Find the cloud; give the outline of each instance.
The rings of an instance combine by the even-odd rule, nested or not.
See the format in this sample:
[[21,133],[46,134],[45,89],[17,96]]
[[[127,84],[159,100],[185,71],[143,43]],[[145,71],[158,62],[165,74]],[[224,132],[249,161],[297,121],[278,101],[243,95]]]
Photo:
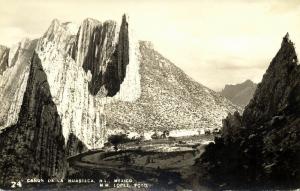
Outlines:
[[284,1],[280,0],[276,0],[278,1],[273,1],[270,5],[269,11],[271,12],[280,13],[287,13],[292,11],[296,11],[298,8],[299,10],[300,4],[299,0],[286,0]]
[[26,34],[22,28],[14,27],[6,27],[4,28],[0,28],[0,44],[7,46],[10,46],[17,43],[19,41],[20,41],[25,38],[29,34]]
[[74,1],[68,0],[30,0],[26,1],[14,0],[0,0],[1,5],[6,5],[0,7],[0,44],[12,45],[25,37],[34,38],[41,36],[46,30],[54,17],[62,21],[71,21],[79,24],[88,16],[102,21],[107,19],[120,20],[123,13],[128,11],[131,19],[130,24],[140,39],[152,41],[156,49],[199,82],[211,88],[216,89],[223,87],[225,83],[237,83],[249,79],[259,81],[269,63],[279,49],[282,38],[288,31],[294,43],[300,47],[300,13],[299,0],[226,0],[222,1],[200,0],[190,0],[186,1],[172,0],[162,1],[156,0],[150,1],[142,0],[78,0]]
[[224,57],[223,59],[215,60],[217,59],[209,60],[206,62],[210,64],[208,65],[214,65],[217,69],[222,70],[232,70],[230,71],[236,70],[240,70],[259,69],[266,69],[268,65],[269,62],[266,60],[257,60],[253,61],[256,63],[251,63],[249,60],[241,58],[242,57]]

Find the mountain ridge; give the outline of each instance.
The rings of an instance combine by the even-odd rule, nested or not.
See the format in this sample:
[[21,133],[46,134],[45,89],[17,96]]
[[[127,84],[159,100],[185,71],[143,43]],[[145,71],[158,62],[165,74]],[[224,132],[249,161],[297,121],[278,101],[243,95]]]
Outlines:
[[215,138],[215,143],[207,146],[206,150],[197,163],[199,170],[203,172],[203,176],[198,180],[213,187],[217,190],[232,189],[249,189],[253,190],[278,189],[294,189],[299,188],[300,172],[299,140],[300,112],[299,108],[300,102],[299,96],[300,90],[300,68],[294,46],[288,34],[283,38],[280,49],[272,60],[268,68],[263,77],[262,82],[258,84],[254,97],[246,107],[242,116],[237,112],[229,115],[223,120],[223,124],[221,136]]
[[251,80],[247,80],[243,82],[238,84],[231,85],[225,85],[225,86],[220,93],[220,94],[228,99],[233,102],[233,103],[242,107],[245,107],[249,102],[252,99],[253,95],[255,92],[257,84],[253,83]]
[[[7,176],[5,182],[15,178],[30,178],[64,177],[66,169],[61,166],[66,163],[66,158],[88,150],[102,148],[109,135],[132,132],[144,137],[150,131],[178,130],[183,128],[201,130],[221,127],[221,119],[231,112],[239,108],[213,91],[192,80],[184,72],[145,43],[139,43],[132,31],[128,18],[124,14],[120,25],[113,21],[105,22],[99,22],[92,20],[84,20],[76,34],[72,24],[54,20],[41,38],[34,40],[25,40],[10,49],[8,57],[8,66],[0,76],[0,119],[1,131],[0,136],[1,144],[0,151],[5,160],[0,162],[0,177]],[[12,169],[6,169],[5,165],[12,159],[16,160]],[[23,154],[26,158],[26,165],[22,159]],[[61,165],[56,165],[59,160]],[[51,158],[52,154],[56,159]]]

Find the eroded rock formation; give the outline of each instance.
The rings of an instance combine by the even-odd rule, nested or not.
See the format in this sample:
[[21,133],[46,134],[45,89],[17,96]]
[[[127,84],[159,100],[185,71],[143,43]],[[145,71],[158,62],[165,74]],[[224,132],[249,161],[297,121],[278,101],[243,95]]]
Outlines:
[[18,181],[22,178],[47,178],[54,177],[59,178],[63,177],[65,162],[65,141],[62,133],[62,129],[60,117],[58,114],[56,106],[53,101],[46,75],[44,71],[39,58],[36,53],[34,53],[31,60],[30,69],[27,85],[18,118],[17,124],[6,128],[0,135],[0,151],[1,155],[0,164],[1,185],[11,182],[9,181]]
[[74,47],[72,53],[72,57],[77,63],[81,64],[85,72],[91,72],[91,79],[89,83],[89,90],[92,95],[96,95],[101,90],[100,94],[104,96],[114,96],[120,89],[120,85],[124,80],[126,73],[126,68],[129,62],[129,46],[128,23],[124,14],[120,28],[118,32],[117,23],[113,21],[107,21],[102,24],[98,21],[91,19],[87,19],[83,22],[77,35]]
[[231,189],[235,188],[244,189],[285,189],[299,187],[300,179],[300,128],[300,116],[299,107],[300,101],[299,97],[300,93],[300,68],[294,46],[287,34],[283,39],[280,49],[272,61],[256,91],[253,98],[246,108],[241,118],[236,114],[233,116],[229,115],[224,124],[222,136],[215,139],[215,144],[210,144],[198,162],[202,171],[207,173],[202,178],[202,182],[213,186],[217,189]]
[[0,77],[0,101],[1,99],[0,106],[1,109],[0,114],[0,130],[6,127],[17,123],[18,115],[19,114],[23,98],[27,83],[28,75],[29,75],[31,59],[37,42],[36,40],[31,41],[27,39],[25,39],[12,47],[9,52],[8,64],[6,69]]
[[291,91],[295,91],[297,88],[297,84],[299,80],[298,76],[297,57],[293,43],[290,40],[288,34],[283,38],[280,50],[278,52],[271,62],[269,67],[263,77],[262,82],[258,86],[255,94],[253,98],[250,102],[245,109],[243,116],[243,120],[245,125],[249,126],[254,125],[258,125],[262,122],[269,120],[276,115],[280,115],[280,112],[284,111],[284,109],[288,107],[291,97]]
[[[91,41],[86,42],[83,47],[98,47],[90,51],[96,51],[98,58],[102,58],[101,62],[97,63],[93,66],[85,68],[86,61],[75,60],[70,57],[75,50],[74,44],[79,44],[75,34],[71,23],[62,23],[54,19],[45,34],[39,40],[25,40],[10,49],[8,57],[8,49],[1,49],[1,70],[3,67],[3,73],[0,77],[1,112],[0,110],[1,140],[0,151],[2,155],[0,175],[4,184],[12,180],[18,180],[22,178],[47,178],[52,177],[63,178],[66,168],[66,157],[77,154],[89,148],[100,148],[105,141],[105,120],[103,114],[103,104],[107,101],[101,96],[97,96],[89,90],[91,82],[98,86],[96,82],[92,80],[90,75],[91,71],[96,75],[98,68],[106,68],[109,63],[116,65],[116,69],[104,75],[108,79],[114,79],[114,75],[118,77],[118,63],[124,68],[128,64],[129,56],[128,38],[126,30],[127,22],[124,16],[122,27],[123,35],[120,39],[124,39],[125,45],[118,41],[118,30],[115,22],[106,22],[102,28],[94,32],[97,37],[99,31],[101,40],[91,37]],[[114,53],[119,49],[117,43],[121,44],[121,48],[127,47],[119,57],[125,57],[118,62],[118,56],[113,60],[107,47]],[[120,88],[120,84],[124,79],[112,83],[117,86],[117,92]],[[79,54],[85,54],[84,48],[78,47]],[[109,23],[114,23],[114,30],[109,30]],[[91,21],[87,20],[83,22],[82,29],[85,23]],[[80,37],[84,31],[78,31]],[[121,70],[123,78],[126,72]],[[122,63],[127,56],[127,63]],[[107,83],[100,86],[106,88]],[[8,170],[7,165],[12,165]]]
[[[108,135],[123,132],[134,132],[143,135],[151,130],[180,129],[184,128],[199,129],[206,127],[221,127],[221,120],[226,114],[239,108],[234,105],[216,93],[191,79],[172,63],[161,55],[145,42],[138,42],[130,29],[127,17],[124,16],[120,25],[113,21],[100,22],[92,19],[85,19],[80,27],[68,22],[62,23],[55,19],[42,37],[35,40],[25,40],[10,48],[7,56],[1,62],[1,68],[5,68],[0,76],[0,152],[4,157],[0,161],[1,169],[0,174],[3,183],[13,179],[28,177],[36,178],[63,177],[67,166],[65,162],[66,157],[76,155],[89,149],[98,149],[103,147]],[[8,172],[7,164],[14,166]]]
[[0,74],[1,76],[4,71],[5,71],[8,66],[8,62],[9,48],[0,45]]

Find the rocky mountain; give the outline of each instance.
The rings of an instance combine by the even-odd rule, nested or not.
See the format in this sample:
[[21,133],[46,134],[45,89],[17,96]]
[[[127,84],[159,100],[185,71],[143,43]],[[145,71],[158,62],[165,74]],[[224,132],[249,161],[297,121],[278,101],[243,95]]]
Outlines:
[[205,152],[198,161],[198,165],[203,172],[202,181],[218,189],[280,189],[288,189],[299,188],[300,176],[300,144],[299,140],[300,132],[299,128],[300,126],[300,70],[297,57],[294,46],[287,34],[283,39],[281,47],[276,55],[271,62],[261,82],[258,86],[253,98],[246,107],[242,116],[237,112],[223,120],[222,136],[215,139],[215,144],[208,145]]
[[172,63],[154,50],[150,43],[137,41],[129,25],[128,18],[124,15],[120,24],[114,21],[101,22],[93,19],[87,19],[82,22],[79,28],[70,22],[62,23],[57,20],[53,20],[50,26],[41,38],[33,40],[26,39],[11,48],[1,47],[0,52],[0,132],[0,179],[1,184],[21,178],[33,178],[66,177],[66,158],[90,149],[102,148],[109,135],[119,133],[135,133],[141,136],[152,131],[191,129],[217,128],[221,127],[221,120],[229,112],[240,109],[213,91],[194,81]]
[[134,103],[120,100],[105,106],[106,121],[109,128],[107,129],[113,130],[117,129],[126,131],[130,129],[139,133],[143,133],[146,128],[148,132],[157,130],[161,131],[166,130],[170,131],[175,130],[208,128],[212,129],[220,126],[220,122],[223,114],[235,108],[225,99],[224,99],[215,92],[194,81],[190,78],[180,69],[152,48],[154,47],[148,42],[140,42],[139,49],[140,54],[139,59],[140,64],[139,68],[140,80],[140,95]]
[[257,84],[254,83],[250,80],[246,80],[246,81],[240,84],[230,85],[225,85],[224,89],[220,92],[220,94],[234,103],[234,104],[239,105],[239,106],[244,108],[249,102],[252,98],[255,92]]

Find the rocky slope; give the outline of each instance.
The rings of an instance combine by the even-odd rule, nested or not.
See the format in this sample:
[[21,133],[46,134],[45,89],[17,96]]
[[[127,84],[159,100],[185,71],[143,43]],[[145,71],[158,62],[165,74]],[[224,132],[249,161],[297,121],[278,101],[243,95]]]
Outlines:
[[206,149],[206,151],[198,162],[198,166],[200,166],[203,173],[202,182],[216,187],[216,189],[230,189],[234,188],[247,189],[285,189],[299,187],[300,177],[300,144],[299,140],[300,132],[300,112],[299,108],[300,100],[300,70],[294,46],[287,34],[283,39],[280,49],[272,61],[264,76],[262,81],[258,86],[253,98],[246,107],[242,116],[237,113],[228,116],[223,122],[222,136],[215,139],[215,144],[210,144]]
[[172,63],[157,52],[149,42],[140,42],[139,51],[140,49],[140,64],[139,68],[141,88],[141,96],[134,102],[117,101],[105,106],[105,111],[107,123],[109,131],[127,131],[129,130],[143,134],[147,128],[147,132],[154,131],[172,130],[181,129],[192,129],[217,128],[221,126],[221,118],[229,111],[231,111],[238,107],[233,106],[230,102],[211,90],[196,82],[190,78],[181,70]]
[[37,54],[33,53],[28,78],[28,83],[24,95],[18,118],[17,124],[11,126],[3,130],[3,131],[0,135],[0,154],[1,152],[0,166],[1,184],[5,184],[13,179],[13,177],[24,177],[22,178],[34,177],[47,178],[51,176],[54,177],[62,177],[64,172],[65,160],[65,155],[64,138],[62,134],[62,130],[61,121],[57,111],[56,105],[53,101],[46,75],[41,65],[41,62]]
[[[128,40],[124,36],[128,37],[126,16],[124,16],[119,33],[115,22],[110,21],[103,23],[90,19],[85,19],[76,37],[72,23],[61,23],[54,19],[47,31],[39,40],[24,40],[10,50],[8,59],[3,59],[0,66],[6,66],[0,78],[1,86],[0,92],[1,100],[0,125],[1,135],[1,155],[4,156],[0,162],[1,166],[0,172],[3,184],[14,178],[36,177],[40,178],[55,177],[63,177],[66,168],[65,163],[66,157],[83,151],[89,148],[101,147],[105,141],[105,130],[103,112],[103,97],[108,96],[106,84],[101,83],[102,93],[98,96],[92,95],[96,92],[93,83],[93,76],[102,75],[106,76],[111,73],[112,79],[117,76],[114,85],[120,83],[124,78],[124,65],[128,64],[129,50]],[[92,58],[99,59],[88,62],[92,68],[101,67],[102,71],[90,69],[85,73],[85,60]],[[7,169],[7,164],[10,164],[11,168]],[[96,41],[95,36],[100,36]],[[112,70],[106,70],[109,66]],[[87,52],[95,52],[93,54]]]
[[230,85],[225,85],[224,89],[220,92],[221,95],[228,99],[233,103],[243,108],[247,105],[252,98],[255,92],[257,84],[254,83],[250,80],[246,80],[246,81],[240,84]]
[[0,77],[0,100],[1,98],[0,106],[1,110],[0,115],[0,130],[5,127],[16,124],[18,116],[21,106],[24,93],[26,88],[30,67],[31,60],[36,44],[36,40],[32,41],[25,39],[23,41],[18,43],[9,50],[9,56],[2,60],[1,63],[2,69],[2,74]]
[[[214,92],[194,81],[187,76],[178,68],[158,53],[148,43],[136,41],[127,19],[124,15],[120,24],[114,21],[99,22],[93,19],[85,19],[79,27],[71,23],[62,23],[57,20],[53,20],[49,28],[41,38],[34,40],[25,40],[10,49],[4,47],[0,49],[0,109],[0,152],[2,156],[0,174],[3,184],[13,179],[32,177],[44,178],[51,177],[65,177],[66,157],[78,154],[88,149],[94,149],[101,148],[109,135],[121,132],[132,132],[142,134],[151,130],[161,131],[167,129],[192,129],[215,128],[221,127],[221,118],[238,108]],[[7,164],[14,166],[7,170]]]

